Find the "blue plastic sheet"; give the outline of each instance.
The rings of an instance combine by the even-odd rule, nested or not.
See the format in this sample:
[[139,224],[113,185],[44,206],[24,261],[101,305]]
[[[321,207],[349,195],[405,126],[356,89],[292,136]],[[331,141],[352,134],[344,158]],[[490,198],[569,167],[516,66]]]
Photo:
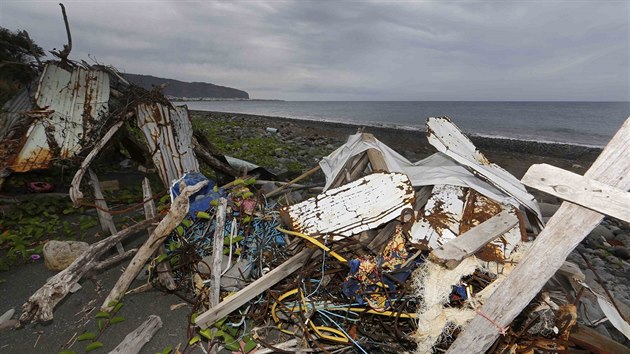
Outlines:
[[173,183],[170,190],[172,202],[181,193],[180,188],[180,182],[183,180],[187,187],[203,181],[210,181],[207,185],[189,198],[190,203],[188,213],[191,218],[196,219],[197,217],[197,212],[206,211],[211,208],[211,202],[222,197],[227,197],[227,193],[223,189],[219,188],[215,191],[216,183],[210,180],[200,172],[191,172],[186,174],[178,180]]

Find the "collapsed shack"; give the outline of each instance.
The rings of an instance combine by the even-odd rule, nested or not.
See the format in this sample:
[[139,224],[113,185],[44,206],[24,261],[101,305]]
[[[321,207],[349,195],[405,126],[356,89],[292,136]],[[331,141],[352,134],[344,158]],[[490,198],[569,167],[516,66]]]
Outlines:
[[[145,267],[151,288],[177,293],[191,305],[191,337],[185,347],[204,346],[210,350],[221,348],[248,353],[257,347],[262,352],[299,350],[373,352],[463,352],[476,346],[473,352],[564,351],[580,348],[600,352],[620,352],[619,344],[602,338],[581,323],[576,307],[584,300],[596,301],[619,332],[629,337],[627,316],[607,293],[586,284],[581,270],[564,259],[602,215],[571,204],[545,227],[537,203],[519,180],[488,160],[448,118],[430,118],[427,123],[428,140],[439,152],[414,164],[367,133],[358,133],[318,164],[326,178],[322,193],[290,205],[279,205],[277,196],[291,189],[286,187],[313,173],[314,169],[276,190],[258,191],[253,173],[241,173],[194,135],[186,107],[175,107],[157,91],[147,91],[128,83],[113,68],[65,60],[47,63],[38,81],[5,105],[0,126],[2,175],[46,168],[61,160],[78,167],[69,194],[75,206],[81,205],[87,185],[81,182],[88,173],[102,224],[112,235],[94,244],[65,269],[47,281],[22,307],[21,324],[53,320],[54,309],[90,270],[100,269],[127,257],[134,256],[100,307],[107,312],[122,300]],[[172,199],[169,211],[158,216],[147,181],[143,185],[146,220],[120,231],[114,226],[98,187],[98,177],[89,167],[119,133],[140,158],[152,163]],[[627,153],[630,127],[627,121],[588,175],[615,187],[607,196],[626,200],[630,174]],[[627,203],[614,210],[563,195],[566,200],[629,221]],[[197,157],[220,173],[239,178],[222,186],[201,174]],[[119,241],[148,228],[149,236],[138,250],[123,250]],[[550,238],[565,224],[573,234],[564,241]],[[118,255],[103,259],[109,250],[118,245]],[[611,187],[597,185],[591,193]]]

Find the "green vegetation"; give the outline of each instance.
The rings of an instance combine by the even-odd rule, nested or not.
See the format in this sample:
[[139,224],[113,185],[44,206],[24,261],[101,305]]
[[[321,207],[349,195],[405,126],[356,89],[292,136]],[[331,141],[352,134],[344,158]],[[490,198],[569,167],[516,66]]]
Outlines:
[[37,60],[44,55],[44,51],[31,39],[26,31],[12,31],[0,26],[0,106],[2,105],[18,92],[32,81],[38,75]]
[[300,175],[306,167],[303,163],[296,161],[284,162],[280,159],[298,155],[299,146],[287,143],[278,135],[266,135],[261,127],[248,127],[245,122],[225,120],[210,120],[206,118],[192,115],[193,129],[199,131],[208,138],[219,152],[237,158],[248,161],[260,166],[273,169],[282,166],[286,167],[289,175]]
[[[98,330],[94,332],[86,331],[77,337],[77,342],[87,342],[83,352],[87,353],[105,346],[100,340],[106,330],[116,324],[125,321],[125,317],[117,315],[123,305],[123,302],[112,301],[107,305],[112,308],[110,311],[100,311],[94,316],[97,321]],[[61,354],[76,354],[76,351],[65,349],[58,353]]]
[[32,256],[36,258],[41,254],[44,243],[50,239],[66,239],[75,240],[85,238],[87,230],[98,224],[97,219],[92,216],[80,215],[84,212],[83,208],[75,209],[69,200],[51,197],[40,197],[19,203],[5,206],[0,209],[2,216],[0,220],[0,270],[6,270],[15,265],[29,260]]

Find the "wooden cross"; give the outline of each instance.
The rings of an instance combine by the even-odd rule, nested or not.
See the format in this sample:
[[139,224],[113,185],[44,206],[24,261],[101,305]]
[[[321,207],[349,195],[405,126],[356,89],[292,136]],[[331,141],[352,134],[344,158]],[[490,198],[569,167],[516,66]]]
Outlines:
[[618,131],[583,177],[556,175],[557,169],[535,166],[525,176],[522,182],[547,191],[553,190],[557,196],[571,201],[564,202],[535,240],[527,255],[508,277],[487,300],[473,320],[469,323],[451,346],[447,353],[483,353],[489,348],[500,334],[500,329],[509,325],[541,290],[544,285],[557,271],[574,248],[601,222],[605,216],[599,212],[606,213],[627,221],[630,209],[628,191],[630,187],[630,117]]

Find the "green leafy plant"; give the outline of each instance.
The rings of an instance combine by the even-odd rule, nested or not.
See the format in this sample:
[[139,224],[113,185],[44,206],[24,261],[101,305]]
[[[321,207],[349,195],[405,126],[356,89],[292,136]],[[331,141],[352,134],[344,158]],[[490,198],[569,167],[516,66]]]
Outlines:
[[[97,331],[86,331],[77,337],[77,342],[88,342],[84,348],[84,353],[88,353],[104,346],[104,345],[100,340],[106,330],[116,324],[125,321],[125,317],[117,315],[123,306],[123,302],[113,301],[108,304],[111,309],[110,311],[99,311],[95,316],[97,324]],[[68,349],[60,351],[59,354],[76,354],[76,352]]]

